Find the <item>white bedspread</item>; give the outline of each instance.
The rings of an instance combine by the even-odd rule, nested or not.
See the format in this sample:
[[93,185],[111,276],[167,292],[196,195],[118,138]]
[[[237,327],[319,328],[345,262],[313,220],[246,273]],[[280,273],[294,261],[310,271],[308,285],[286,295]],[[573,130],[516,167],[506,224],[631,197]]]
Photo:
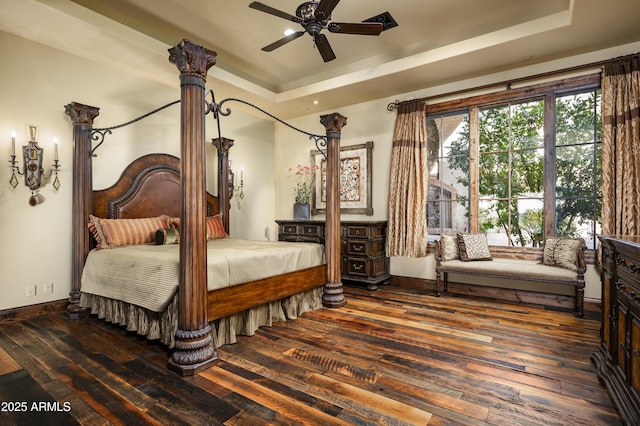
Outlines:
[[[87,293],[124,301],[157,312],[163,311],[172,297],[177,292],[179,278],[179,245],[142,245],[90,251],[82,275],[81,291]],[[252,241],[233,238],[226,238],[207,241],[207,264],[208,290],[212,290],[319,265],[325,263],[323,246],[319,244],[259,241]]]

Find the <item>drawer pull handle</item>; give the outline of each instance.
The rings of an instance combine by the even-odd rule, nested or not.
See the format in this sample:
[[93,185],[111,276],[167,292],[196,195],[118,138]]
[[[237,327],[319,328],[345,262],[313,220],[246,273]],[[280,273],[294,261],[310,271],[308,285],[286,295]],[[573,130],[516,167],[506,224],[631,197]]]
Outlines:
[[363,269],[364,265],[362,264],[360,265],[353,265],[353,269],[357,271],[359,271]]
[[364,246],[354,246],[352,247],[354,251],[359,252],[363,250]]

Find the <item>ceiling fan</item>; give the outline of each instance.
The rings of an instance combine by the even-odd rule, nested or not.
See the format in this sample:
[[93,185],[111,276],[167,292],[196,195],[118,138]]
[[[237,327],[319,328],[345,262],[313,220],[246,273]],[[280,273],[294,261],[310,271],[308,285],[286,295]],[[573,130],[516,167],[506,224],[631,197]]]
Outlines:
[[332,12],[341,0],[322,0],[318,1],[310,1],[300,4],[296,10],[296,16],[273,8],[260,2],[251,2],[248,7],[300,24],[305,30],[292,33],[262,48],[263,51],[270,52],[298,38],[307,33],[313,37],[316,46],[324,61],[328,62],[336,58],[334,53],[325,35],[320,33],[324,28],[333,33],[365,35],[379,35],[383,29],[383,24],[378,22],[344,23],[330,22]]

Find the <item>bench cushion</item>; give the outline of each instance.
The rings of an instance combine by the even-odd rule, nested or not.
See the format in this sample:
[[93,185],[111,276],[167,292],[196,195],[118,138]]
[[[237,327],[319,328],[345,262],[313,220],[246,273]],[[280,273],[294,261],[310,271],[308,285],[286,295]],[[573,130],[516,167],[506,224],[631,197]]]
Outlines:
[[493,261],[484,261],[468,262],[456,260],[441,262],[440,267],[441,271],[446,272],[481,275],[538,281],[547,281],[552,282],[565,281],[569,283],[575,284],[576,280],[576,272],[560,267],[546,265],[538,263],[519,261],[512,261],[498,258],[494,258]]

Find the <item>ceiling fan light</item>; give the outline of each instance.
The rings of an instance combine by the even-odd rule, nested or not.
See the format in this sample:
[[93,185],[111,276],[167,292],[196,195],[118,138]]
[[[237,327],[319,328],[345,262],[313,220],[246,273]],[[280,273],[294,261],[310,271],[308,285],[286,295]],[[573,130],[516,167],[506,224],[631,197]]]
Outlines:
[[285,30],[284,33],[285,36],[288,36],[296,32],[296,31],[290,28],[289,28]]

